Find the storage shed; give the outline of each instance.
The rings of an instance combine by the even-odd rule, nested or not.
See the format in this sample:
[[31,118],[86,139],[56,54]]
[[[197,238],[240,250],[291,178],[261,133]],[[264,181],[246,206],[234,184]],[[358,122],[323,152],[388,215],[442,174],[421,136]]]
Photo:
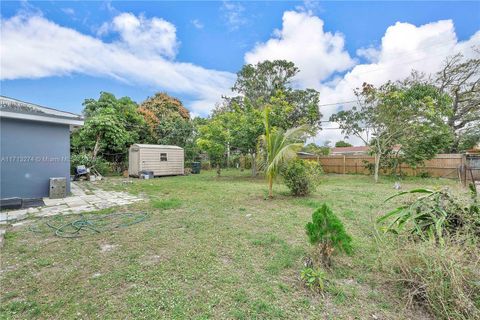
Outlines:
[[184,173],[184,152],[183,148],[177,146],[167,145],[135,144],[133,144],[129,150],[129,175],[138,177],[141,171],[153,171],[154,176],[183,175]]

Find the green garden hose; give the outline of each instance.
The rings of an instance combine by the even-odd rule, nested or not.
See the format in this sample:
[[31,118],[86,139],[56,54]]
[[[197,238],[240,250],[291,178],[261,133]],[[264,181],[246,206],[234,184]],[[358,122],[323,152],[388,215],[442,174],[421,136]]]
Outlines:
[[[96,214],[87,215],[81,214],[80,218],[76,218],[69,221],[58,221],[59,219],[64,220],[66,216],[58,216],[46,221],[43,223],[29,226],[31,231],[37,233],[45,233],[53,230],[56,236],[63,238],[77,238],[91,234],[104,232],[133,225],[145,221],[147,217],[147,213],[141,212],[139,213],[128,213]],[[47,227],[42,230],[43,225]]]

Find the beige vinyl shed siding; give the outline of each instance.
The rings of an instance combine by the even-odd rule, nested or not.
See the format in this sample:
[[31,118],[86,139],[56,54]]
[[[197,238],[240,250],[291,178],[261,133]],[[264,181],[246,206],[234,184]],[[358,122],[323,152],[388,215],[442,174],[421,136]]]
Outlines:
[[[155,176],[176,175],[184,175],[184,151],[182,148],[174,146],[150,145],[134,144],[130,149],[130,156],[132,157],[132,161],[129,160],[129,174],[131,175],[138,176],[139,171],[144,170],[153,171]],[[159,161],[162,153],[167,153],[167,161]],[[138,153],[138,163],[135,159],[135,153]],[[132,151],[138,149],[138,152]]]
[[[184,174],[184,157],[183,150],[169,149],[158,149],[140,148],[140,157],[141,161],[140,166],[141,170],[149,170],[154,172],[154,175],[161,175]],[[167,153],[167,161],[160,161],[160,153]]]

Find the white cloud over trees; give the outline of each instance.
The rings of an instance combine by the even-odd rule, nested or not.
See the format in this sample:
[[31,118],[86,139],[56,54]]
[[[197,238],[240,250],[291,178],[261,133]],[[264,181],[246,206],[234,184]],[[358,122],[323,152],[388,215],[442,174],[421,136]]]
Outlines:
[[[452,20],[443,20],[419,26],[398,22],[388,28],[382,38],[380,46],[376,47],[361,48],[356,51],[356,57],[351,57],[345,47],[345,37],[341,34],[324,31],[324,22],[318,17],[307,11],[300,12],[288,11],[283,14],[282,29],[274,31],[273,36],[263,43],[259,43],[250,51],[245,54],[245,62],[254,63],[269,59],[285,59],[293,61],[301,70],[296,79],[298,87],[309,87],[320,90],[320,104],[332,104],[343,101],[348,101],[354,98],[353,89],[361,86],[363,82],[379,85],[389,80],[395,81],[406,78],[414,70],[430,74],[437,72],[447,56],[461,52],[468,58],[474,54],[473,46],[480,44],[480,30],[465,41],[458,41]],[[319,134],[316,139],[319,143],[326,140],[336,141],[344,138],[339,131],[327,129]],[[325,121],[340,108],[350,108],[353,104],[321,106]],[[326,124],[325,127],[334,128],[337,124]],[[366,62],[360,63],[362,57]]]

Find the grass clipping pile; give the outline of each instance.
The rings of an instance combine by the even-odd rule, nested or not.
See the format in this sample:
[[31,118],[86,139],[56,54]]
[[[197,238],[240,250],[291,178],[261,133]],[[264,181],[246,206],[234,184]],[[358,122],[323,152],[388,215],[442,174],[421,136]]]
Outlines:
[[147,217],[147,213],[142,212],[138,213],[121,213],[99,214],[84,214],[73,216],[57,216],[51,219],[45,220],[40,223],[31,225],[30,229],[32,232],[45,234],[53,232],[56,236],[63,238],[77,238],[90,235],[114,230],[120,228],[126,227],[145,221]]

